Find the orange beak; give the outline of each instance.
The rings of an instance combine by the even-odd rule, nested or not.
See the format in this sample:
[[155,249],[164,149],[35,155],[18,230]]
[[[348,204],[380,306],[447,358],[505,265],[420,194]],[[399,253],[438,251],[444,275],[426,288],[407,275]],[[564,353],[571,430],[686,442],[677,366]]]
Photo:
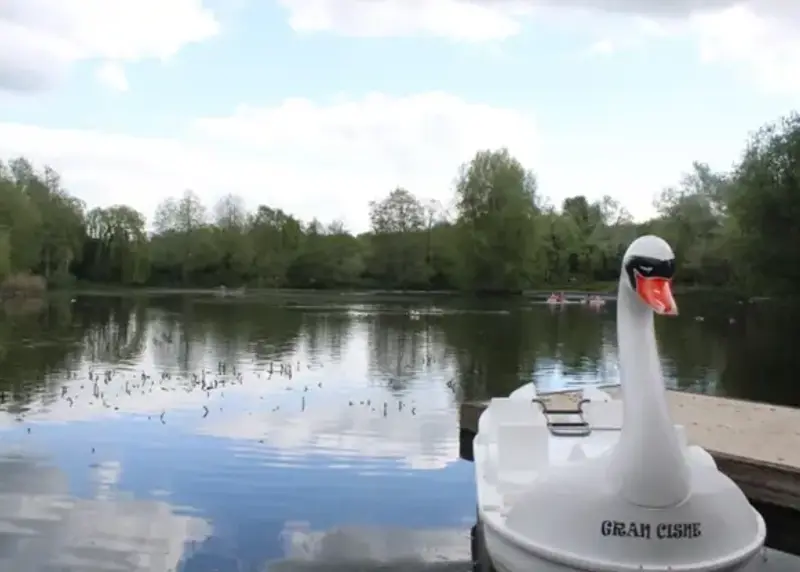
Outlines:
[[678,313],[678,308],[671,291],[671,282],[669,279],[660,277],[646,277],[636,274],[636,289],[641,298],[658,314],[663,315],[676,316]]

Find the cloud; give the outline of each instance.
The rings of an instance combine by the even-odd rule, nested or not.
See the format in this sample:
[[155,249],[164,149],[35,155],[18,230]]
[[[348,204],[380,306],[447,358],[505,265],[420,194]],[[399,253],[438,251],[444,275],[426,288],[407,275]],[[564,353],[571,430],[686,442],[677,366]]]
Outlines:
[[634,48],[641,46],[645,41],[660,38],[686,39],[696,45],[701,60],[707,63],[727,66],[742,77],[767,92],[782,95],[800,95],[800,25],[800,4],[779,0],[685,0],[673,2],[630,0],[571,0],[576,5],[631,16],[627,29],[616,29],[612,36],[603,38],[602,41]]
[[161,501],[120,499],[110,492],[119,467],[115,464],[102,464],[97,468],[98,498],[81,499],[70,496],[68,479],[61,471],[44,460],[30,456],[7,455],[0,458],[0,528],[4,539],[0,553],[4,568],[18,572],[36,572],[47,569],[74,571],[92,570],[115,570],[122,572],[166,571],[176,569],[183,554],[186,541],[201,540],[211,533],[211,526],[198,517],[178,515],[168,503]]
[[604,39],[593,43],[589,48],[588,53],[593,56],[605,56],[612,55],[617,50],[617,46],[615,42],[609,39]]
[[778,0],[684,0],[680,2],[642,2],[638,0],[585,0],[585,6],[595,5],[600,8],[634,16],[627,30],[619,31],[610,39],[620,41],[636,48],[649,38],[682,38],[696,43],[700,59],[705,63],[727,66],[746,79],[768,92],[781,95],[800,95],[800,74],[796,73],[800,66],[800,4]]
[[129,87],[127,78],[123,69],[119,64],[107,62],[98,68],[96,74],[98,81],[113,91],[123,92],[128,91]]
[[[798,93],[800,86],[795,71],[800,63],[800,7],[784,0],[677,0],[673,2],[632,0],[411,0],[277,0],[287,10],[290,27],[301,33],[326,32],[359,37],[387,37],[423,35],[473,42],[500,40],[520,34],[528,21],[546,21],[558,13],[602,13],[631,17],[630,32],[620,32],[614,24],[608,38],[602,30],[606,23],[593,27],[601,37],[592,43],[591,51],[607,54],[611,44],[639,46],[643,38],[653,38],[649,31],[661,36],[665,28],[694,38],[705,60],[734,65],[772,91]],[[220,21],[202,0],[119,0],[113,3],[100,0],[61,1],[57,0],[6,0],[0,4],[0,90],[37,91],[58,85],[75,61],[96,60],[117,66],[146,59],[170,59],[187,45],[209,39],[220,32]],[[101,72],[98,76],[105,84],[110,75]]]
[[790,2],[782,3],[787,9],[759,10],[759,4],[768,4],[753,2],[738,5],[715,13],[696,15],[690,21],[690,29],[698,39],[702,57],[708,63],[728,64],[734,66],[749,77],[754,78],[761,87],[772,93],[800,95],[800,5],[792,7]]
[[523,163],[535,165],[539,147],[534,116],[531,111],[508,109],[470,102],[442,91],[400,97],[374,93],[359,99],[322,102],[299,98],[288,99],[270,108],[241,107],[230,115],[197,119],[181,133],[169,138],[136,137],[118,133],[84,130],[56,129],[0,122],[0,157],[23,155],[38,163],[48,163],[62,173],[66,186],[94,207],[123,199],[150,217],[159,201],[192,187],[209,205],[226,192],[238,193],[253,207],[262,202],[285,209],[306,219],[325,212],[331,219],[340,218],[357,230],[366,228],[368,200],[381,197],[400,184],[423,196],[449,201],[458,167],[480,149],[507,146]]
[[355,0],[278,0],[289,11],[289,22],[293,29],[300,32],[313,32],[328,31],[350,36],[371,37],[402,36],[418,33],[467,41],[482,41],[506,38],[518,34],[521,28],[518,18],[530,11],[531,6],[523,1],[497,1],[491,4],[466,0],[371,0],[367,2]]
[[[291,24],[295,29],[311,31],[333,31],[345,35],[405,35],[423,33],[456,37],[463,36],[478,40],[510,36],[520,31],[520,24],[531,15],[546,15],[554,11],[584,11],[648,17],[656,19],[683,19],[700,14],[719,13],[742,6],[761,16],[782,17],[797,17],[800,8],[784,0],[675,0],[667,3],[662,0],[410,0],[310,0],[277,0],[288,10]],[[468,32],[480,25],[489,30],[499,30],[498,22],[503,22],[504,33]],[[448,24],[435,20],[451,20]]]
[[786,95],[800,95],[800,76],[796,71],[800,66],[800,5],[779,0],[685,0],[681,2],[642,2],[637,0],[597,1],[585,0],[586,7],[593,5],[623,15],[628,15],[627,25],[620,26],[618,22],[608,27],[601,40],[592,46],[596,55],[601,44],[612,44],[617,49],[635,49],[654,39],[680,40],[693,43],[697,49],[699,59],[708,64],[727,66],[744,80],[771,94]]
[[[655,37],[683,35],[697,44],[701,56],[705,61],[732,65],[768,90],[781,93],[800,93],[800,74],[795,73],[800,65],[800,4],[783,0],[679,0],[668,2],[661,0],[439,0],[375,0],[368,2],[357,0],[279,0],[289,12],[290,26],[301,32],[328,32],[357,37],[379,37],[425,35],[477,42],[505,39],[520,34],[526,21],[547,22],[564,16],[577,17],[594,14],[595,19],[603,13],[613,18],[602,18],[586,30],[601,37],[590,43],[588,54],[607,55],[625,48],[632,49]],[[622,25],[614,16],[627,18],[627,25]]]
[[[606,12],[642,16],[647,16],[662,19],[680,19],[699,14],[720,12],[734,7],[747,5],[759,13],[767,15],[785,15],[797,11],[790,3],[783,0],[674,0],[670,2],[665,2],[661,0],[546,0],[542,1],[532,0],[534,4],[545,4],[572,9],[581,9],[598,10]],[[482,0],[488,3],[493,0]]]
[[72,63],[82,60],[101,60],[117,64],[148,59],[168,59],[175,56],[185,45],[205,40],[219,33],[219,25],[213,13],[203,7],[202,0],[80,0],[67,2],[62,0],[4,0],[0,5],[0,89],[34,91],[51,87],[63,79]]

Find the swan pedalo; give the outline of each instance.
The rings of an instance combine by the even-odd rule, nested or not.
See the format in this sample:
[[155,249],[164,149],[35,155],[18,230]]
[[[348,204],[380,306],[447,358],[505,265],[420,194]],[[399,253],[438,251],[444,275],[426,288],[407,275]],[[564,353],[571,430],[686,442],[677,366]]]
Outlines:
[[688,444],[684,428],[671,422],[655,339],[654,315],[673,316],[679,312],[670,288],[675,267],[674,254],[667,243],[654,235],[636,238],[625,253],[619,284],[617,308],[617,326],[622,398],[617,400],[598,388],[585,389],[581,403],[574,411],[556,413],[539,400],[532,384],[520,387],[507,398],[494,398],[480,418],[474,448],[480,536],[492,563],[499,572],[687,572],[756,571],[760,565],[766,532],[764,521],[734,482],[719,471],[714,460],[704,449]]

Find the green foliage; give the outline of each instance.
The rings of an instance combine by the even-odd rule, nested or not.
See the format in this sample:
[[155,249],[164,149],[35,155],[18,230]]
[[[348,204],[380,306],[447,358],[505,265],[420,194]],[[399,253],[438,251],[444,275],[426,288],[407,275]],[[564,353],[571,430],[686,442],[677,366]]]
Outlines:
[[0,284],[0,300],[19,297],[38,297],[44,294],[47,289],[47,285],[44,279],[40,276],[22,273],[18,273],[6,277]]
[[499,151],[479,151],[470,163],[463,166],[456,187],[458,217],[456,223],[459,227],[458,240],[463,259],[464,286],[475,291],[501,292],[520,291],[529,286],[535,269],[537,241],[536,232],[539,211],[536,205],[536,180],[534,174],[526,169],[504,149]]
[[232,286],[315,288],[463,289],[476,292],[513,292],[531,288],[559,288],[616,281],[623,253],[631,240],[643,233],[658,233],[672,243],[679,260],[679,282],[730,288],[765,294],[795,294],[800,278],[800,116],[793,114],[761,129],[750,140],[740,162],[728,173],[714,173],[706,164],[696,163],[676,186],[664,190],[656,202],[656,218],[636,224],[621,204],[608,197],[592,202],[584,194],[566,198],[559,209],[549,206],[537,187],[536,176],[505,149],[480,151],[462,167],[456,180],[452,214],[437,202],[423,200],[401,187],[369,205],[371,231],[355,237],[335,221],[327,225],[316,220],[306,223],[281,210],[265,205],[247,213],[240,198],[229,194],[209,211],[192,190],[164,201],[156,210],[152,234],[148,234],[144,215],[124,205],[86,211],[84,204],[62,188],[58,173],[47,167],[39,171],[22,157],[0,165],[0,277],[39,275],[52,285],[65,285],[76,279],[106,284],[209,287]]
[[735,223],[735,229],[730,231],[738,258],[748,273],[744,276],[752,288],[788,294],[797,292],[800,282],[800,116],[793,114],[776,123],[764,127],[753,136],[734,175],[734,183],[729,191],[728,204],[730,217]]

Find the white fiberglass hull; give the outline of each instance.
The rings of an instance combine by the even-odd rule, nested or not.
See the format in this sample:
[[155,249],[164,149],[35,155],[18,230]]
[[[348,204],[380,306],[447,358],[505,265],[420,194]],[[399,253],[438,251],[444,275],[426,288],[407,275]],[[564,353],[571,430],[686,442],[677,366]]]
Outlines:
[[[497,531],[490,525],[482,524],[482,536],[485,549],[489,555],[493,566],[497,572],[600,572],[602,571],[572,567],[557,563],[525,550],[509,541],[502,533]],[[714,572],[761,572],[764,568],[765,559],[760,552],[738,563],[722,568],[715,569]],[[652,570],[663,570],[654,568],[642,568],[640,572],[648,572]],[[482,521],[485,517],[481,515]]]
[[[603,489],[606,473],[602,471],[592,473],[585,470],[592,460],[606,460],[620,438],[622,419],[622,402],[595,388],[585,390],[582,416],[560,414],[565,420],[564,431],[573,431],[572,436],[557,435],[539,406],[531,401],[536,395],[535,389],[527,384],[505,399],[494,399],[479,421],[479,430],[474,441],[474,456],[480,525],[485,548],[498,572],[715,572],[754,571],[759,569],[765,534],[764,521],[751,506],[752,541],[741,547],[737,545],[710,559],[688,555],[692,549],[676,549],[673,562],[669,546],[687,546],[684,541],[662,541],[688,529],[651,526],[642,540],[603,538],[598,526],[586,525],[586,521],[607,522],[610,529],[620,521],[602,521],[610,511],[591,504],[595,493],[598,498],[608,492]],[[574,548],[567,539],[560,547],[530,539],[509,523],[509,513],[515,510],[514,519],[526,521],[551,524],[574,532]],[[694,481],[702,488],[706,471],[718,472],[713,458],[701,448],[687,445],[683,427],[675,426],[679,440],[698,477]],[[526,507],[522,499],[553,473],[560,474],[559,480],[569,481],[559,493]],[[616,553],[622,552],[619,559],[602,556],[595,548],[605,541],[617,542]],[[567,518],[567,505],[579,497],[588,499],[585,510],[572,508],[576,526]],[[576,436],[580,429],[579,420],[592,426],[589,433]],[[709,508],[700,508],[704,514],[713,513],[717,505],[712,503]],[[628,507],[632,514],[639,514],[642,509]],[[713,533],[703,538],[700,543],[712,540]],[[631,526],[637,519],[632,517],[624,523]],[[569,477],[583,470],[582,477]],[[628,545],[637,554],[626,553]]]

